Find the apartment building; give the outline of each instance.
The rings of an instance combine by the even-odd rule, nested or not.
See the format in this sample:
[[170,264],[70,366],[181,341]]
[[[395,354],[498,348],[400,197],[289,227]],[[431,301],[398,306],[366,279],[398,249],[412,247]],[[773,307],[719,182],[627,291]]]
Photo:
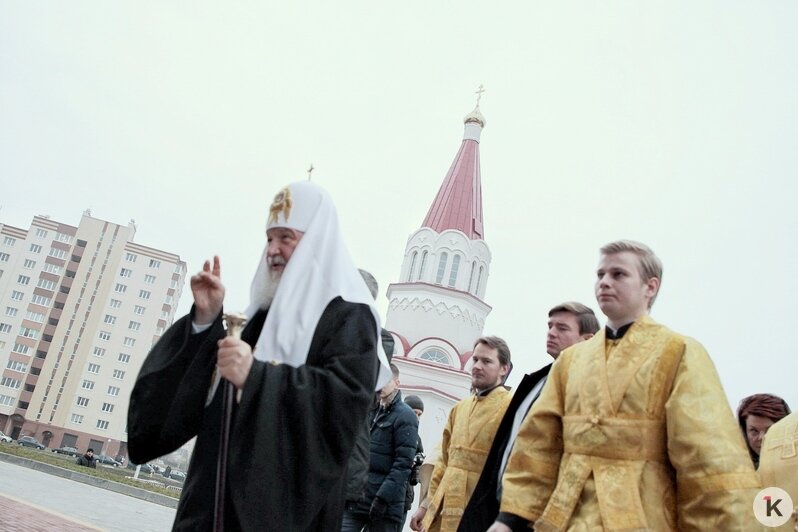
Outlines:
[[134,243],[135,224],[121,225],[94,218],[86,211],[77,227],[52,220],[45,216],[35,216],[28,230],[0,224],[0,430],[16,438],[23,435],[32,435],[48,447],[72,446],[84,450],[89,447],[108,455],[126,455],[126,421],[129,396],[140,367],[150,348],[172,322],[186,278],[186,265],[178,255]]

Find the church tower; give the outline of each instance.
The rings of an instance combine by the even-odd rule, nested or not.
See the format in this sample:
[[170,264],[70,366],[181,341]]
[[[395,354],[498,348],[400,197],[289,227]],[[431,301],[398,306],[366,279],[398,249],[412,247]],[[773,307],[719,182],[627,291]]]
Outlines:
[[467,369],[474,343],[483,333],[484,323],[492,308],[483,300],[490,271],[491,254],[484,237],[479,148],[480,136],[486,122],[480,111],[478,98],[476,108],[465,117],[463,140],[451,166],[420,228],[409,236],[406,246],[399,281],[389,285],[387,292],[389,303],[385,327],[393,334],[396,346],[393,360],[400,369],[400,382],[404,395],[418,394],[426,404],[424,417],[435,417],[434,425],[427,419],[422,420],[421,429],[424,442],[438,442],[449,410],[456,401],[466,396],[470,390],[470,375]]

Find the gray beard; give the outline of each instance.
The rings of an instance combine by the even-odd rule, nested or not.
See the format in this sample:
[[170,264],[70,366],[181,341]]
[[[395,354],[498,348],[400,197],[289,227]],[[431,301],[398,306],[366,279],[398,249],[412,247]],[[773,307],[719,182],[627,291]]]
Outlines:
[[281,277],[281,273],[272,274],[270,271],[270,282],[264,284],[256,295],[255,298],[255,302],[260,309],[264,310],[269,308],[275,296]]

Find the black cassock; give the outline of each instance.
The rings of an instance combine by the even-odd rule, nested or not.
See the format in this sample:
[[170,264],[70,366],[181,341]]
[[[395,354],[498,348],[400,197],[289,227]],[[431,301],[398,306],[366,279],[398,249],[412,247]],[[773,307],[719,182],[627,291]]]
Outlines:
[[[346,302],[339,297],[327,304],[314,333],[305,365],[297,368],[255,360],[233,415],[228,462],[226,530],[280,531],[339,530],[343,506],[345,469],[356,435],[373,397],[378,365],[376,324],[368,306]],[[205,405],[217,354],[217,341],[225,335],[220,315],[208,331],[192,335],[191,314],[178,320],[152,349],[142,367],[133,390],[128,415],[128,448],[131,461],[141,464],[174,451],[195,435],[197,439],[175,519],[173,530],[210,530],[213,525],[214,499],[223,389],[220,385],[210,405]],[[242,339],[255,346],[267,312],[258,312],[243,331]]]

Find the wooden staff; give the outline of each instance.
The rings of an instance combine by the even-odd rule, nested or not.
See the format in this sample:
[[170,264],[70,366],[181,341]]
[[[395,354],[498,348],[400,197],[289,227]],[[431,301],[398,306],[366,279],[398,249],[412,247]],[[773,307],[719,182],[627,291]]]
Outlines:
[[[224,514],[228,451],[233,409],[233,402],[235,394],[234,385],[225,379],[221,379],[220,383],[223,393],[223,399],[219,451],[217,461],[217,471],[214,513],[214,532],[224,532]],[[239,339],[247,320],[243,314],[223,314],[226,326],[227,336]]]

